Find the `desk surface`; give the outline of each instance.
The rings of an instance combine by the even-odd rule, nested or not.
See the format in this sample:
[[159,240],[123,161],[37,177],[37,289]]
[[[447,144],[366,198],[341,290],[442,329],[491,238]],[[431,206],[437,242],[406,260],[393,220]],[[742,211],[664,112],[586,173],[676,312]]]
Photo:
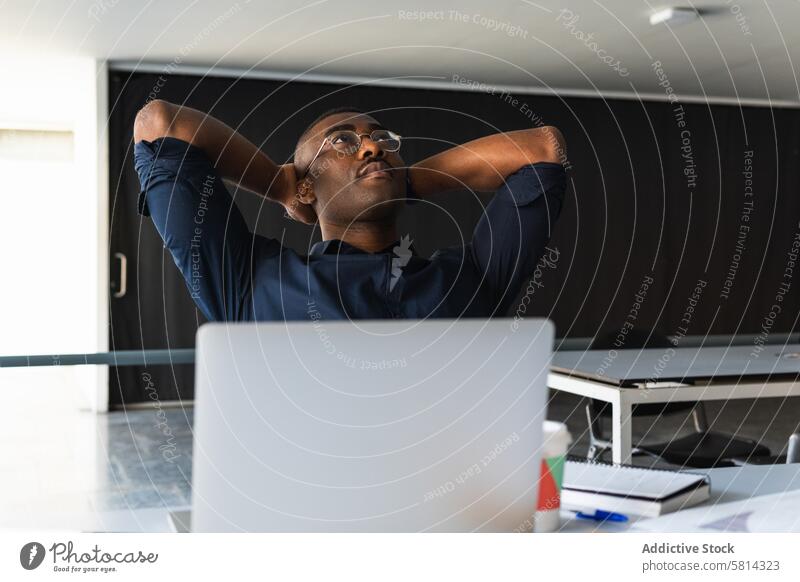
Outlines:
[[761,351],[753,345],[722,347],[699,347],[569,351],[555,352],[552,361],[553,371],[616,384],[652,381],[690,381],[694,379],[750,376],[757,377],[797,377],[800,373],[800,344],[763,345]]
[[[691,471],[709,475],[711,482],[711,497],[703,506],[741,500],[757,496],[790,491],[800,490],[800,464],[787,465],[754,466],[723,468]],[[84,531],[141,532],[171,532],[175,531],[167,509],[139,509],[105,512],[66,523],[52,524],[55,527],[73,530],[77,527]],[[559,531],[575,533],[588,532],[622,532],[631,529],[636,523],[635,519],[626,523],[609,523],[603,524],[586,520],[575,519],[570,512],[562,511],[562,525]],[[175,510],[188,511],[190,507],[176,507]]]

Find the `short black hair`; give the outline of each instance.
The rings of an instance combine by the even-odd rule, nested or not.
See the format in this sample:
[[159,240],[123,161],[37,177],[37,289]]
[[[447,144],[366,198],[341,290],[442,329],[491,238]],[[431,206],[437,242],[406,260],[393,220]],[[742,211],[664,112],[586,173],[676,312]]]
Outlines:
[[366,112],[356,107],[350,106],[339,106],[337,107],[331,108],[323,112],[315,118],[312,122],[308,124],[299,137],[297,141],[296,147],[299,145],[314,126],[326,118],[332,115],[342,113],[349,113],[366,114]]
[[337,106],[339,107],[330,108],[319,115],[308,125],[304,131],[304,133],[311,129],[315,125],[329,116],[340,113],[351,113],[366,114],[366,112],[357,107],[349,106]]

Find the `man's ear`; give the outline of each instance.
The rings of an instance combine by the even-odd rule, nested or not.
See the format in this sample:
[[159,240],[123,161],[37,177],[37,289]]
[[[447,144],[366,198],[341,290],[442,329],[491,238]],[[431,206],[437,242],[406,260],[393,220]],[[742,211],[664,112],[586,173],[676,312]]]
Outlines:
[[313,183],[308,178],[304,178],[297,183],[296,188],[296,195],[298,200],[304,204],[311,205],[317,200],[314,192]]

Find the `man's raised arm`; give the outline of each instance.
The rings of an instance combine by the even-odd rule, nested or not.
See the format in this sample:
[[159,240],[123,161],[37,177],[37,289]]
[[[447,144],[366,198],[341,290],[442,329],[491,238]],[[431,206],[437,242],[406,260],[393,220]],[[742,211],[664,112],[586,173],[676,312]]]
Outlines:
[[500,187],[506,178],[524,166],[539,162],[566,163],[566,146],[561,131],[551,126],[542,127],[495,134],[458,145],[415,164],[409,170],[411,183],[415,195],[422,197],[436,193],[465,188],[478,191],[492,191]]
[[296,178],[293,164],[277,165],[254,144],[219,120],[198,110],[173,104],[163,100],[153,100],[146,105],[137,114],[134,126],[134,142],[151,142],[161,138],[168,137],[179,139],[199,148],[204,152],[222,177],[235,182],[240,186],[282,204],[292,218],[307,223],[314,223],[316,217],[311,207],[296,200]]
[[566,185],[566,149],[563,137],[556,128],[548,126],[488,136],[452,148],[412,166],[410,176],[414,196],[422,196],[450,190],[467,188],[479,191],[496,190],[495,195],[486,207],[474,230],[470,247],[471,257],[484,276],[484,281],[492,293],[495,305],[493,314],[506,314],[525,280],[532,275],[549,239],[562,207]]

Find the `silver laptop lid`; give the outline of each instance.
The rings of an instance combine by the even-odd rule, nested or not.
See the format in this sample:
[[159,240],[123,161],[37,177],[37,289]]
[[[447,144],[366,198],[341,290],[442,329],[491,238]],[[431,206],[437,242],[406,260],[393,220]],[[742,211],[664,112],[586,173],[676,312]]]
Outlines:
[[204,325],[198,332],[192,531],[511,531],[527,528],[535,509],[548,367],[555,332],[548,320],[471,320],[320,322]]

